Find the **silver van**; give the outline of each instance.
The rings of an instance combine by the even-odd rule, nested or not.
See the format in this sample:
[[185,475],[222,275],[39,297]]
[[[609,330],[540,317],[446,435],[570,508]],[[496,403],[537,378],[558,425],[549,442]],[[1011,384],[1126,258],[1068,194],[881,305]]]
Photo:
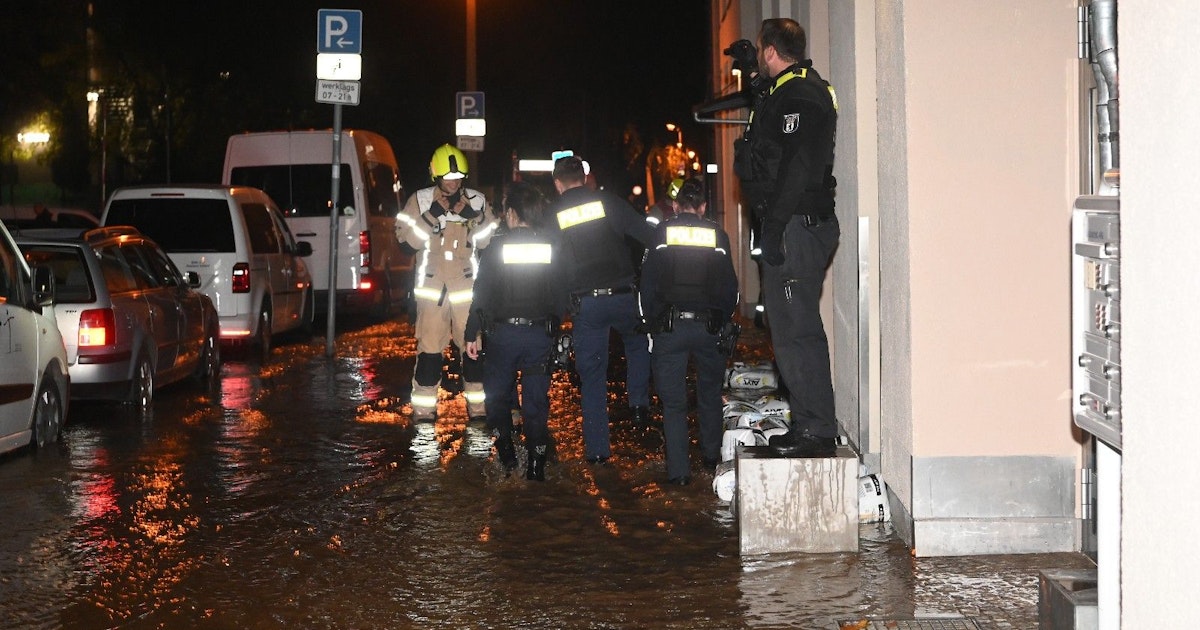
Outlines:
[[202,185],[177,185],[169,186],[137,186],[118,189],[110,196],[100,220],[103,226],[131,225],[158,243],[182,273],[197,272],[201,291],[211,298],[219,315],[221,341],[225,344],[250,344],[264,357],[270,354],[272,336],[287,331],[312,331],[315,310],[313,281],[303,258],[313,252],[308,242],[296,241],[273,200],[261,190],[240,186]]
[[[385,138],[368,130],[343,130],[340,145],[336,278],[337,307],[353,312],[368,313],[385,319],[402,308],[408,298],[413,281],[413,257],[402,249],[395,237],[395,218],[403,206],[404,194],[393,149]],[[246,133],[229,137],[222,177],[223,184],[260,187],[278,203],[294,235],[311,243],[315,254],[307,260],[322,313],[329,294],[330,256],[332,129]]]

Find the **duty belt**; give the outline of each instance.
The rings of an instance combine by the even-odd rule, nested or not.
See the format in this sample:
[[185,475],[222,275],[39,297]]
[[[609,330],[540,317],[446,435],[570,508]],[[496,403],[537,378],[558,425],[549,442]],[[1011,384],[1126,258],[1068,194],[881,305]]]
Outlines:
[[521,318],[517,317],[518,318],[503,318],[494,320],[496,323],[517,325],[520,326],[535,326],[544,325],[548,321],[544,318],[536,319]]
[[829,221],[836,217],[834,215],[822,216],[803,214],[802,215],[798,215],[804,225],[809,227],[819,225]]
[[706,312],[678,311],[676,317],[683,320],[692,320],[705,322],[710,318],[710,314]]
[[600,288],[581,291],[578,295],[595,297],[602,296],[608,296],[622,294],[627,294],[633,291],[632,287],[628,286],[622,287]]

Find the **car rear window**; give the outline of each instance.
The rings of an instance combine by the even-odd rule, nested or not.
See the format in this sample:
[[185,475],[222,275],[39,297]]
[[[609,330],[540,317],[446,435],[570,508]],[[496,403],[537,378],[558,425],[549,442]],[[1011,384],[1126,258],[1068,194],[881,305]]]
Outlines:
[[167,252],[236,252],[231,215],[227,200],[220,199],[161,198],[112,200],[105,219],[106,225],[132,225],[156,242]]
[[[230,184],[259,188],[269,195],[286,217],[328,217],[330,213],[329,206],[331,187],[331,164],[320,164],[274,165],[233,168],[230,174]],[[354,205],[352,174],[348,165],[342,163],[339,176],[339,207]]]
[[72,304],[85,304],[94,302],[96,298],[92,282],[82,250],[78,247],[22,246],[24,255],[29,265],[51,269],[55,279],[55,299],[57,303]]

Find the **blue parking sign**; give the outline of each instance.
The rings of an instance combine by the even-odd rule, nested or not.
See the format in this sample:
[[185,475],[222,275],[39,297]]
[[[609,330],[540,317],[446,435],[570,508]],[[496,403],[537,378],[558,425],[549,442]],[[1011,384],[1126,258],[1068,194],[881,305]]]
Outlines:
[[328,9],[319,9],[318,15],[317,53],[361,54],[362,22],[362,10]]

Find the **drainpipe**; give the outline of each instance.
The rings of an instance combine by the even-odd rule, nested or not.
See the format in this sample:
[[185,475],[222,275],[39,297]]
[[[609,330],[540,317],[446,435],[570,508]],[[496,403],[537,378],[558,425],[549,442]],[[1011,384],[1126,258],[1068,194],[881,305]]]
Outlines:
[[1089,6],[1092,66],[1098,90],[1097,115],[1098,120],[1101,167],[1102,174],[1119,167],[1119,101],[1117,63],[1117,0],[1092,0]]

